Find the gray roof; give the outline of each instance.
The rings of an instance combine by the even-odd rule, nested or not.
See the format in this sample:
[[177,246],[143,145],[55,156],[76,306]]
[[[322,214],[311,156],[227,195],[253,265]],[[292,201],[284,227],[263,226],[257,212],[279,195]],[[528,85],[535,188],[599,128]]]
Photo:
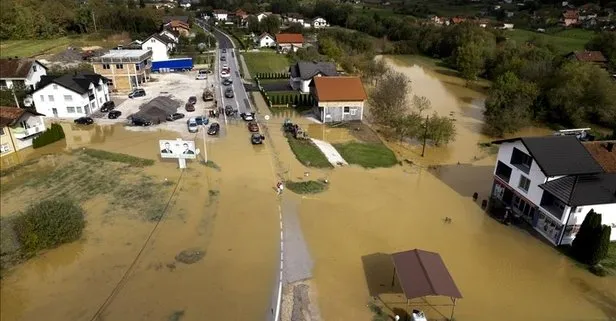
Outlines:
[[592,205],[616,203],[616,173],[603,173],[601,174],[591,175],[569,176],[550,181],[538,186],[553,195],[569,206],[575,206]]
[[574,175],[604,173],[603,169],[587,150],[575,136],[543,136],[541,137],[525,137],[508,139],[493,141],[492,144],[498,144],[518,141],[522,142],[545,175],[547,176]]
[[98,86],[99,82],[102,80],[105,82],[109,81],[109,79],[105,77],[98,74],[90,73],[82,73],[74,75],[64,75],[59,77],[53,76],[41,76],[41,80],[37,85],[35,92],[43,88],[52,83],[60,85],[74,92],[81,94],[87,93],[91,84],[94,84],[94,86]]
[[327,62],[305,61],[300,61],[290,67],[289,70],[291,77],[296,78],[300,78],[303,80],[308,80],[314,77],[315,75],[320,74],[324,76],[337,76],[336,65],[333,63]]
[[150,121],[154,122],[159,121],[166,121],[166,117],[169,115],[177,112],[178,107],[180,107],[182,102],[171,98],[166,96],[159,96],[140,106],[139,111],[132,116],[135,116]]
[[175,43],[172,39],[167,36],[163,34],[159,34],[155,33],[151,35],[144,40],[144,43],[151,39],[152,38],[159,40],[161,42],[166,45],[170,44]]

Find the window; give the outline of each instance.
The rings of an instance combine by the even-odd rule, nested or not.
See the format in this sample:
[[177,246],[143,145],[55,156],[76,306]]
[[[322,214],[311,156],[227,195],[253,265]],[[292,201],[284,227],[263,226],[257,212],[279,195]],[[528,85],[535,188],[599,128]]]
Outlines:
[[110,65],[108,64],[104,64],[102,65],[103,69],[110,69]]
[[76,107],[77,114],[78,113],[82,113],[83,111],[82,112],[82,107]]
[[137,71],[139,71],[141,66],[139,65],[141,64],[135,64],[135,67]]
[[110,79],[107,83],[108,86],[113,86],[113,81],[111,80]]
[[530,184],[530,180],[524,176],[522,175],[521,174],[518,187],[523,190],[527,192],[529,192],[528,191]]
[[102,105],[103,101],[102,97],[99,97],[99,103],[101,103]]
[[124,68],[123,64],[116,64],[116,69],[123,69]]
[[67,102],[72,102],[72,96],[70,95],[64,95],[64,101]]
[[54,102],[54,96],[52,95],[48,95],[48,98],[49,102]]
[[350,109],[350,114],[354,116],[354,114],[355,116],[357,112],[357,108],[354,108]]
[[0,136],[3,136],[5,134],[4,129],[4,127],[0,127]]
[[345,113],[349,113],[350,111],[350,107],[346,106],[345,108],[344,106],[343,112]]
[[21,121],[20,124],[21,127],[25,129],[27,129],[31,127],[26,121]]
[[9,144],[7,143],[8,144],[4,144],[0,145],[0,153],[5,153],[10,151],[11,150]]
[[514,148],[512,154],[511,160],[511,164],[515,166],[515,167],[528,174],[529,173],[532,162],[532,157],[516,148]]
[[40,98],[43,103],[45,100],[45,99],[44,95],[40,95]]
[[37,66],[35,65],[33,65],[33,72],[36,72],[37,70]]
[[54,84],[52,87],[54,90],[57,90],[57,85]]
[[[151,43],[155,43],[155,39],[151,39]],[[148,47],[148,49],[151,49],[151,47]]]
[[2,88],[6,88],[7,86],[7,82],[4,80],[0,80],[0,87]]
[[75,113],[75,107],[67,107],[67,112],[70,113]]

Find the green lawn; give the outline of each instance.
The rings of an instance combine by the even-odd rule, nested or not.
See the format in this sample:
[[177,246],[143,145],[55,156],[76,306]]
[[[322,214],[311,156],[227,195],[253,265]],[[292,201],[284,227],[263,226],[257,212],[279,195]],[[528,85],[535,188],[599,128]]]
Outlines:
[[326,182],[318,180],[312,180],[308,181],[300,181],[296,182],[292,181],[286,181],[285,184],[288,189],[298,194],[314,194],[322,192],[326,190],[328,186]]
[[593,37],[594,32],[580,29],[574,29],[564,30],[552,33],[539,33],[532,31],[519,29],[515,29],[507,32],[510,38],[520,43],[526,42],[534,37],[544,38],[547,42],[553,44],[559,52],[564,53],[579,50],[583,50],[587,42]]
[[255,76],[258,73],[270,73],[287,72],[290,64],[286,56],[281,54],[269,52],[248,52],[246,53],[241,53],[244,57],[247,66],[251,75]]
[[70,46],[74,47],[95,46],[108,47],[130,42],[128,35],[114,35],[107,37],[105,35],[93,34],[76,35],[57,38],[53,39],[37,40],[4,40],[0,42],[0,56],[5,57],[32,57],[43,54],[54,54],[65,50]]
[[365,168],[390,167],[396,165],[398,162],[393,152],[386,146],[380,143],[371,143],[349,142],[350,143],[334,144],[333,145],[345,160],[350,164],[354,164],[359,165]]
[[303,164],[307,166],[315,167],[320,168],[333,168],[332,164],[327,160],[326,156],[322,153],[318,147],[314,145],[311,140],[307,139],[296,139],[289,136],[287,139],[292,150],[298,160]]

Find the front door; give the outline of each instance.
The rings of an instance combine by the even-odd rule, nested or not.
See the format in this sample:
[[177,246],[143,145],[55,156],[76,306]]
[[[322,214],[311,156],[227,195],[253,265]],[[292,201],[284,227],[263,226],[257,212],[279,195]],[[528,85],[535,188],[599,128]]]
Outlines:
[[52,112],[54,116],[54,117],[58,117],[58,113],[57,108],[52,108]]

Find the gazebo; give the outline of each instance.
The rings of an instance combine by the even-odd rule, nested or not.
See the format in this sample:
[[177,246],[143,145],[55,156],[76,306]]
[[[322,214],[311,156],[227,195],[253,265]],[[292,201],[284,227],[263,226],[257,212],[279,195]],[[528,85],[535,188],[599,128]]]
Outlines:
[[397,278],[407,300],[407,308],[411,299],[422,298],[429,296],[441,296],[450,297],[452,304],[433,305],[426,302],[429,307],[442,306],[447,306],[451,307],[451,315],[450,319],[453,319],[456,304],[456,300],[462,298],[461,294],[444,263],[441,257],[438,253],[415,249],[407,251],[395,253],[391,255],[393,260],[394,268],[392,279],[392,288]]

